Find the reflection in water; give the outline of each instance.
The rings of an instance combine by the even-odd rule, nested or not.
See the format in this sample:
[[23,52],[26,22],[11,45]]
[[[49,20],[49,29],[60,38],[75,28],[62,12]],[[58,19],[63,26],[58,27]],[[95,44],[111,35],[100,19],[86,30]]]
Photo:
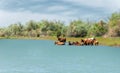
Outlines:
[[10,40],[2,39],[4,40],[0,40],[0,73],[119,73],[120,71],[120,48],[101,46],[67,46],[69,45],[60,46],[54,45],[54,41],[44,40]]

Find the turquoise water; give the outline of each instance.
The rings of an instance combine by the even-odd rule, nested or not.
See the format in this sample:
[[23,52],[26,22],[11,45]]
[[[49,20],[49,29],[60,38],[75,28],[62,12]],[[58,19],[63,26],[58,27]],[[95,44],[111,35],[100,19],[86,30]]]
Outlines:
[[120,48],[118,47],[96,46],[70,46],[66,45],[62,46],[53,45],[54,41],[46,40],[11,40],[3,39],[1,40],[0,41],[0,73],[120,73]]

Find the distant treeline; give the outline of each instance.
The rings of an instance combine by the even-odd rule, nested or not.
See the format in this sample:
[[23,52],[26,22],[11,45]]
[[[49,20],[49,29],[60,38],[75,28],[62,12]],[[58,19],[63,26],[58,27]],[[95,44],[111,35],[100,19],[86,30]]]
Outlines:
[[33,21],[32,20],[23,25],[24,24],[19,23],[15,24],[11,24],[10,26],[4,28],[0,28],[0,37],[10,37],[19,36],[32,37],[49,36],[59,36],[63,35],[61,36],[76,37],[82,37],[91,36],[95,36],[100,37],[98,36],[111,37],[119,37],[120,35],[120,12],[116,12],[114,13],[109,17],[107,22],[105,22],[102,20],[101,20],[98,22],[91,22],[93,23],[89,22],[80,20],[77,20],[71,21],[69,25],[65,25],[63,22],[59,21],[51,21],[43,20],[39,22]]

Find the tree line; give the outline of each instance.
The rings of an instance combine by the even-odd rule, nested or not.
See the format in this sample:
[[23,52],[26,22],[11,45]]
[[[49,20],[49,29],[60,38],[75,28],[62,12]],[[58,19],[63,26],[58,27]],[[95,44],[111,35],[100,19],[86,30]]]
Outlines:
[[63,35],[61,36],[76,37],[80,37],[93,36],[102,37],[100,36],[113,37],[119,37],[120,35],[120,12],[116,12],[110,15],[112,16],[109,17],[107,22],[106,22],[102,20],[101,20],[98,22],[94,22],[90,23],[90,22],[88,23],[87,21],[77,20],[71,21],[69,25],[64,25],[66,24],[60,21],[52,21],[44,20],[37,22],[32,20],[24,24],[24,25],[20,23],[12,24],[10,26],[2,28],[0,28],[0,37],[12,37],[16,36],[33,37],[50,36],[59,36]]

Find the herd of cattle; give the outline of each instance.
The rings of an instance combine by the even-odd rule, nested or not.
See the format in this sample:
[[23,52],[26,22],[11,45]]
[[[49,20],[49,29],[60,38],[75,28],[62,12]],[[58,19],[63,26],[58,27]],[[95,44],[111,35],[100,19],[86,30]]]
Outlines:
[[[82,39],[79,41],[74,42],[68,41],[68,45],[74,45],[78,46],[87,45],[98,45],[100,43],[94,38],[84,38],[86,39]],[[58,45],[65,45],[66,41],[66,38],[64,38],[58,37],[57,39],[59,40],[55,41],[55,44]]]

